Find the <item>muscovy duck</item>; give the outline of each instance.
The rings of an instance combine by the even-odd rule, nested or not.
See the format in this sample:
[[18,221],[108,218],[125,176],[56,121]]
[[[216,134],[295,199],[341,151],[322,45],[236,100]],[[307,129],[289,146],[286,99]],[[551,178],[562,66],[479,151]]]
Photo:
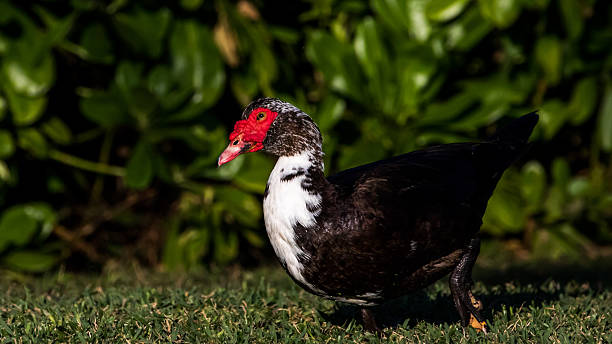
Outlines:
[[261,151],[279,157],[269,177],[263,200],[265,226],[273,248],[282,266],[295,282],[307,291],[326,298],[360,306],[363,325],[368,330],[379,330],[370,307],[425,287],[450,273],[449,283],[452,296],[463,325],[486,331],[486,323],[481,313],[481,304],[471,293],[471,272],[479,252],[480,243],[478,235],[488,200],[504,171],[525,149],[529,137],[538,120],[538,114],[530,113],[513,121],[488,140],[480,143],[457,143],[434,146],[340,172],[326,178],[323,169],[322,137],[317,126],[308,115],[290,103],[273,98],[261,98],[248,105],[230,135],[230,143],[218,158],[219,167],[243,153]]

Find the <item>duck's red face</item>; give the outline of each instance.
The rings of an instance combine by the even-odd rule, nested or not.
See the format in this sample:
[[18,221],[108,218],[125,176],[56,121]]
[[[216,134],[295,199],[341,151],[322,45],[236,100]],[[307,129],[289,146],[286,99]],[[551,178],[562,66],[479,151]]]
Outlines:
[[247,119],[236,122],[233,130],[229,137],[230,143],[218,158],[218,167],[232,160],[241,154],[249,152],[254,152],[262,149],[264,140],[271,125],[278,114],[266,108],[260,107],[255,109],[248,115]]

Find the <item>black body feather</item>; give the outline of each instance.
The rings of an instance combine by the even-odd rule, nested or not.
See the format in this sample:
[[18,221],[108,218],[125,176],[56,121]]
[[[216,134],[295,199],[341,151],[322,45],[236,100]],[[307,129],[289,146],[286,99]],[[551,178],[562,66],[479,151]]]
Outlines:
[[478,233],[488,200],[505,169],[524,151],[527,139],[538,119],[537,114],[529,114],[518,119],[502,130],[489,141],[478,143],[460,143],[435,146],[343,171],[325,179],[322,172],[317,170],[307,171],[312,189],[322,193],[321,211],[317,217],[318,229],[295,226],[297,242],[311,258],[304,262],[304,278],[328,296],[351,298],[375,303],[419,289],[441,278],[456,266],[464,249]]

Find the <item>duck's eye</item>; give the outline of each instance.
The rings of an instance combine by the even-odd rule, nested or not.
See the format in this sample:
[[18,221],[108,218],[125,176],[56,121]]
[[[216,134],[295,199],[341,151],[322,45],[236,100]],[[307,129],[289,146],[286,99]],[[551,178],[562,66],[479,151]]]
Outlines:
[[238,145],[239,141],[240,140],[235,140],[233,143],[233,145]]
[[263,112],[259,112],[257,115],[257,119],[260,120],[265,118],[265,113]]

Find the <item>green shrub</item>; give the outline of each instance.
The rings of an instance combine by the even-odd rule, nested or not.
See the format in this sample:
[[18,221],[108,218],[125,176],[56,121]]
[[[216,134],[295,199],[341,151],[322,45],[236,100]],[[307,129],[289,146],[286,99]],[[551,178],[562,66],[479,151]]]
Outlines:
[[610,79],[612,35],[609,25],[612,8],[606,1],[488,0],[394,0],[306,2],[295,6],[243,1],[182,1],[178,4],[120,1],[104,4],[96,1],[76,0],[69,3],[42,2],[18,6],[0,1],[0,265],[27,271],[43,271],[79,253],[98,263],[123,254],[134,241],[142,243],[149,227],[160,228],[153,250],[167,267],[192,266],[206,261],[227,262],[265,245],[260,199],[272,162],[268,157],[253,155],[217,170],[215,160],[226,144],[228,130],[243,106],[259,95],[287,98],[313,116],[323,132],[328,173],[432,144],[484,138],[497,121],[539,108],[542,119],[533,139],[536,143],[524,166],[510,169],[490,202],[483,229],[486,236],[500,239],[519,238],[537,257],[577,256],[595,247],[612,243],[612,187],[612,83]]

